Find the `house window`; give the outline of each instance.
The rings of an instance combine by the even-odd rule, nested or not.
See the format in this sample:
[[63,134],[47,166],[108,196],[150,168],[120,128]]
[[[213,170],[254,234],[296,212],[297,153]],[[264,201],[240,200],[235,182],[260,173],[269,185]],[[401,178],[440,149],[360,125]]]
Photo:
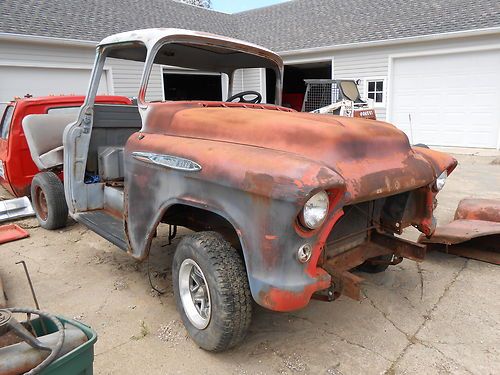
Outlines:
[[374,79],[372,80],[366,80],[367,84],[366,88],[367,98],[370,99],[374,100],[374,103],[379,105],[383,105],[385,102],[385,81],[382,79]]

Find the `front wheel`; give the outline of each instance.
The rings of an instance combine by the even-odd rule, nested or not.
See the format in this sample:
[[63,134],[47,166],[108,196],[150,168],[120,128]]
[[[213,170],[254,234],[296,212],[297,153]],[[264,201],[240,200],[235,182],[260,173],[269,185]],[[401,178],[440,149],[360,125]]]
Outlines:
[[237,345],[245,336],[251,320],[252,310],[252,301],[246,272],[241,258],[235,249],[216,232],[200,232],[192,235],[185,236],[178,245],[174,256],[172,270],[174,291],[177,308],[188,332],[197,345],[206,350],[218,352],[226,350]]
[[34,176],[31,185],[31,197],[36,215],[41,227],[51,230],[59,229],[67,225],[68,209],[65,198],[64,187],[57,175],[52,172],[41,172]]

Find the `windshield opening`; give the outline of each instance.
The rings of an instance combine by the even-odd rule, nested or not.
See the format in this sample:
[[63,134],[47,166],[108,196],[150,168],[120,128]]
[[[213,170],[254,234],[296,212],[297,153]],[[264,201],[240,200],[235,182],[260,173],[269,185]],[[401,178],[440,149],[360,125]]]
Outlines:
[[[211,101],[226,101],[234,96],[250,90],[253,94],[248,96],[232,98],[236,102],[274,103],[277,95],[268,95],[266,70],[279,71],[279,66],[273,61],[265,57],[228,46],[192,43],[166,43],[159,47],[154,57],[154,62],[148,81],[146,95],[146,102],[159,101],[158,87],[162,87],[162,101],[196,100]],[[274,92],[276,88],[276,79],[279,75],[274,73],[275,80],[269,84]],[[152,94],[156,91],[156,95]]]

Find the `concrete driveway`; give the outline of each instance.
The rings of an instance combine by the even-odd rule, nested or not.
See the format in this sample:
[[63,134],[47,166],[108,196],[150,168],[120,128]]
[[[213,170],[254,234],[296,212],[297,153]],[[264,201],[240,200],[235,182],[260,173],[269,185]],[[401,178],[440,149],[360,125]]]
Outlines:
[[[34,218],[20,222],[31,233],[31,238],[0,246],[0,268],[12,306],[33,306],[23,268],[13,263],[22,259],[28,263],[42,309],[80,319],[93,327],[98,333],[94,368],[96,374],[406,374],[499,374],[500,365],[500,267],[440,253],[430,253],[426,262],[419,265],[408,260],[379,275],[363,275],[367,280],[363,289],[364,298],[359,302],[343,298],[331,303],[312,301],[306,309],[288,314],[273,313],[257,307],[249,335],[242,345],[226,354],[210,354],[199,349],[188,339],[176,312],[171,290],[170,269],[171,257],[178,239],[168,247],[165,230],[161,230],[152,250],[151,271],[153,284],[167,291],[163,296],[153,291],[148,281],[148,265],[137,263],[113,246],[80,225],[74,223],[63,231],[49,232],[37,227]],[[500,165],[490,164],[498,153],[492,156],[456,155],[461,164],[450,178],[443,192],[439,196],[438,219],[442,224],[450,221],[459,199],[467,196],[500,198]],[[408,237],[415,238],[416,234],[409,231]]]

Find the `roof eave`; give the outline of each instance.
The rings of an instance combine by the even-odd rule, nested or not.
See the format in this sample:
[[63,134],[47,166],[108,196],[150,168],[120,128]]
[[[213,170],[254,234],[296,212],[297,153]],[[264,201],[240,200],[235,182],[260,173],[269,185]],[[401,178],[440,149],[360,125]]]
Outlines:
[[94,41],[83,40],[62,38],[42,36],[8,33],[0,32],[0,40],[3,40],[15,42],[34,42],[43,44],[60,45],[67,45],[79,47],[84,47],[95,48],[98,42]]
[[308,54],[341,50],[372,47],[383,46],[404,43],[412,43],[429,41],[450,39],[454,38],[487,35],[500,33],[500,27],[493,27],[491,28],[475,29],[469,30],[435,34],[430,34],[418,36],[388,39],[364,42],[351,43],[311,48],[280,51],[278,52],[280,56],[290,56],[300,54]]

